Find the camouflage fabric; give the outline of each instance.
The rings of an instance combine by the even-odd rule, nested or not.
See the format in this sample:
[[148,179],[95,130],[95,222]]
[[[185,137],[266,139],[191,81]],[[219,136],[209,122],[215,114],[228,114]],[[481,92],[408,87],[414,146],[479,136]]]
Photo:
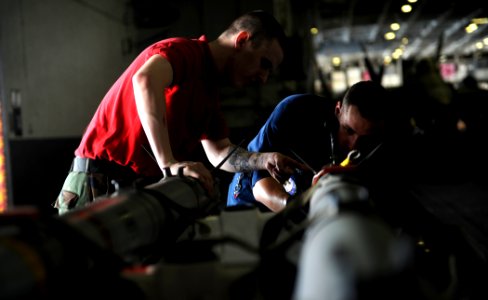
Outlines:
[[73,209],[86,206],[101,196],[106,196],[110,194],[112,186],[109,184],[109,180],[106,175],[99,173],[92,173],[76,172],[70,171],[64,183],[60,193],[53,206],[58,209],[58,214],[63,214]]

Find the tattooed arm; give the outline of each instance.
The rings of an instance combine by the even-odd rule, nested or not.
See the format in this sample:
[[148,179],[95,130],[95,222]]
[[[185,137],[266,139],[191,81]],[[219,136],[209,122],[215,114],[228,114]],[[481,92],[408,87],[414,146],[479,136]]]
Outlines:
[[[255,152],[250,152],[243,148],[238,147],[222,165],[220,169],[230,172],[245,172],[255,170],[267,170],[271,176],[280,182],[284,182],[294,171],[297,168],[304,169],[304,166],[300,163],[285,155],[275,152],[265,152],[261,153]],[[216,166],[233,151],[236,146],[231,143],[229,139],[218,140],[220,141],[203,140],[202,144],[208,158],[212,165]]]

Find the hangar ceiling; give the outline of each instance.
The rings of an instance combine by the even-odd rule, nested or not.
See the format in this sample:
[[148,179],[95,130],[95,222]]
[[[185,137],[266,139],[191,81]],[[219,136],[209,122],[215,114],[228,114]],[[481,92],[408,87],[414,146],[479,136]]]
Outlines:
[[[349,56],[362,55],[365,49],[370,56],[378,57],[393,53],[398,47],[402,47],[404,58],[425,57],[431,57],[440,54],[448,56],[470,55],[476,52],[486,52],[488,48],[488,42],[485,41],[484,50],[477,49],[475,44],[488,38],[487,9],[479,0],[446,0],[442,1],[428,0],[418,0],[412,4],[405,0],[302,0],[292,2],[292,6],[306,7],[312,25],[317,26],[318,32],[314,37],[316,51],[329,55],[336,55]],[[401,27],[395,31],[396,38],[389,41],[384,38],[385,33],[392,30],[389,26],[394,22],[398,23]],[[475,18],[479,29],[468,35],[465,28]],[[412,11],[408,13],[403,13],[400,8],[406,4],[411,4]]]

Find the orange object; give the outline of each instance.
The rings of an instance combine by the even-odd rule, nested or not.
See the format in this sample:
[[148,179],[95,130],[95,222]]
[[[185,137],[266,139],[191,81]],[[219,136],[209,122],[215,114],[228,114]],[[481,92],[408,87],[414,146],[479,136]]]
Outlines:
[[[7,178],[6,179],[5,150],[3,136],[3,123],[0,116],[0,119],[0,213],[5,211],[7,208],[7,186],[6,182]],[[1,117],[2,115],[2,108],[0,104],[0,115]]]

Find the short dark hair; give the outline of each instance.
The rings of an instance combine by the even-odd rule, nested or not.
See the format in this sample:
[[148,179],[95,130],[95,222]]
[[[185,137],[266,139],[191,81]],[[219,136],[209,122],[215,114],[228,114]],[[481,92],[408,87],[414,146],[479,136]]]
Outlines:
[[346,92],[342,100],[342,105],[353,105],[357,106],[359,113],[366,119],[375,121],[378,120],[387,120],[388,102],[388,92],[382,85],[377,82],[371,81],[367,81],[360,81],[351,86]]
[[275,18],[273,15],[263,10],[255,10],[246,13],[234,20],[224,33],[224,34],[229,35],[234,34],[240,31],[248,31],[251,35],[251,40],[255,46],[260,45],[263,41],[268,40],[277,39],[282,49],[285,49],[286,35],[282,26]]

